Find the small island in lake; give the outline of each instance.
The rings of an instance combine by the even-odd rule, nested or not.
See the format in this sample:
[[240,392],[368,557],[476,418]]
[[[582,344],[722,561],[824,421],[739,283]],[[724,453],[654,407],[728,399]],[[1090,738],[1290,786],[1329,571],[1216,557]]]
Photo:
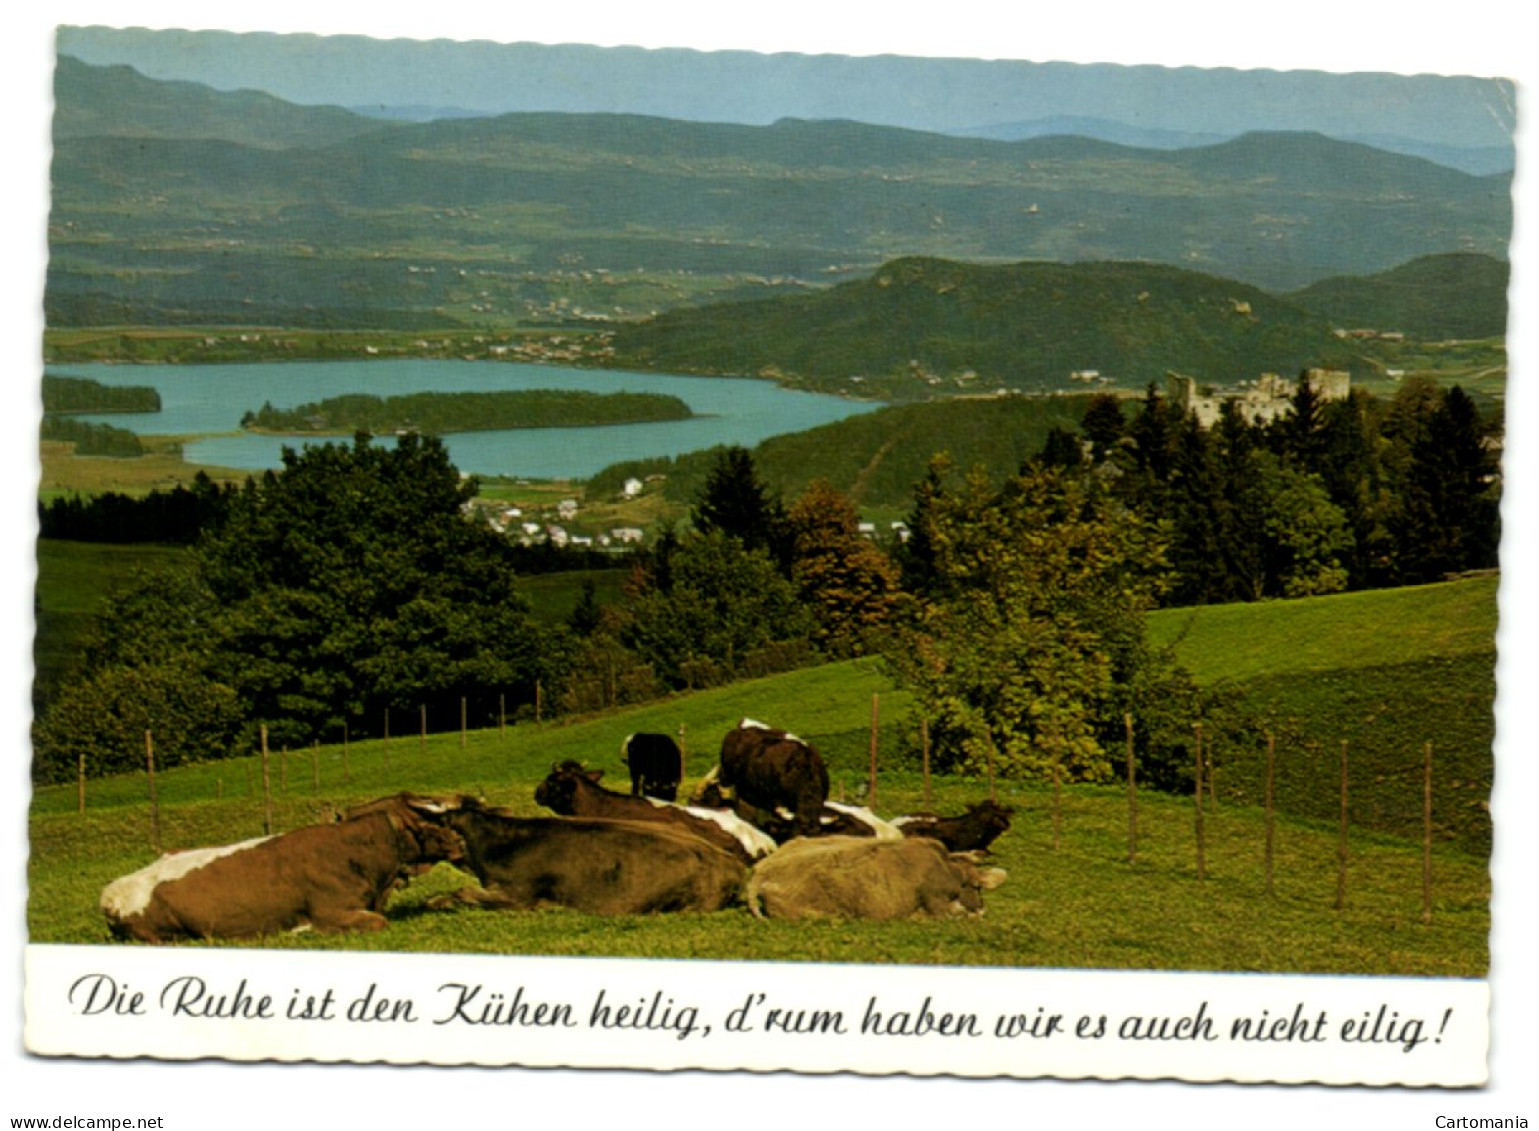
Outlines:
[[280,410],[267,402],[261,409],[243,414],[241,428],[250,431],[288,433],[347,434],[362,431],[379,434],[408,430],[437,435],[461,432],[617,425],[691,419],[693,414],[686,402],[674,396],[646,393],[601,393],[541,389],[491,392],[420,393],[383,397],[367,394],[348,394]]

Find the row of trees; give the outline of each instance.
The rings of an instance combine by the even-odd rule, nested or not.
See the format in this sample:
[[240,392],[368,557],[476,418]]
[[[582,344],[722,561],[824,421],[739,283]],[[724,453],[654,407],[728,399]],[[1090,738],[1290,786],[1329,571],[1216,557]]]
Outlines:
[[62,690],[35,727],[40,777],[70,777],[83,753],[88,769],[104,773],[136,764],[145,728],[156,730],[157,753],[166,763],[247,749],[259,723],[281,744],[336,740],[344,725],[373,734],[389,710],[457,715],[459,703],[579,708],[701,686],[827,657],[882,653],[916,696],[938,769],[1107,781],[1117,772],[1129,713],[1136,717],[1140,780],[1171,789],[1189,785],[1190,719],[1224,714],[1144,635],[1146,613],[1158,604],[1287,596],[1431,577],[1495,563],[1497,481],[1489,437],[1467,396],[1415,385],[1385,405],[1363,396],[1323,405],[1302,390],[1291,413],[1271,426],[1250,425],[1230,410],[1213,430],[1202,430],[1151,389],[1129,418],[1114,398],[1093,401],[1077,435],[1054,435],[1043,452],[1000,483],[937,458],[915,490],[907,540],[890,556],[861,534],[855,507],[828,483],[814,482],[787,504],[765,486],[748,451],[722,450],[685,523],[667,528],[633,561],[620,602],[601,608],[591,590],[564,626],[538,621],[518,586],[519,550],[465,512],[476,490],[432,437],[404,436],[394,448],[355,441],[285,452],[283,469],[219,496],[218,515],[197,538],[182,576],[149,578],[102,618],[78,678]]
[[477,484],[461,477],[438,440],[409,434],[389,448],[360,435],[353,442],[284,451],[282,472],[269,472],[226,497],[220,516],[191,546],[184,571],[144,577],[111,605],[85,650],[79,676],[61,688],[34,728],[37,773],[47,780],[70,776],[83,755],[88,772],[110,772],[130,766],[145,729],[155,729],[157,756],[165,764],[224,755],[249,746],[258,725],[267,724],[273,742],[294,745],[340,737],[344,724],[377,733],[386,709],[411,710],[469,697],[482,701],[533,702],[537,685],[557,686],[570,665],[572,649],[565,633],[540,626],[517,584],[511,545],[487,526],[464,515]]
[[1050,464],[1099,472],[1128,506],[1169,527],[1173,583],[1167,600],[1176,604],[1220,603],[1430,582],[1458,572],[1495,568],[1500,534],[1500,421],[1483,421],[1473,400],[1459,386],[1445,390],[1430,380],[1410,379],[1387,401],[1358,390],[1345,399],[1329,401],[1301,374],[1290,411],[1268,423],[1250,423],[1233,401],[1225,402],[1217,425],[1205,428],[1151,386],[1129,420],[1116,397],[1096,397],[1086,412],[1079,437],[1055,434],[1042,457]]

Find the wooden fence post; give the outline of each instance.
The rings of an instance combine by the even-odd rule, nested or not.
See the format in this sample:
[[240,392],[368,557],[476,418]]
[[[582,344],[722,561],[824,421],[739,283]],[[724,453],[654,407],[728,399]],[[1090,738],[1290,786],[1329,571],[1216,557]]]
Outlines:
[[157,854],[162,851],[161,827],[156,786],[153,739],[151,730],[145,730],[145,742],[148,777],[148,788],[151,813],[152,841]]
[[930,745],[927,718],[922,718],[920,722],[921,734],[923,787],[924,805],[926,812],[931,811],[932,807],[930,760]]
[[383,712],[383,760],[384,768],[388,771],[390,767],[389,757],[390,749],[390,711],[387,704]]
[[1136,766],[1134,748],[1134,731],[1131,713],[1125,713],[1124,720],[1126,743],[1126,772],[1128,796],[1128,857],[1130,865],[1135,865],[1137,857],[1137,819]]
[[680,722],[678,730],[678,742],[680,753],[680,778],[681,784],[687,775],[687,726],[686,722]]
[[1424,925],[1432,922],[1432,889],[1433,885],[1432,864],[1432,824],[1433,798],[1432,785],[1433,745],[1430,741],[1425,744],[1423,786],[1423,856],[1422,879],[1422,918]]
[[1053,798],[1053,849],[1055,853],[1059,850],[1061,837],[1061,788],[1060,755],[1055,753],[1052,768]]
[[1213,754],[1212,743],[1208,743],[1205,750],[1206,780],[1208,791],[1208,798],[1214,812],[1217,808],[1216,775]]
[[499,693],[499,739],[505,738],[506,722],[505,693]]
[[264,723],[260,728],[262,780],[264,807],[264,834],[271,836],[273,831],[268,739],[267,727]]
[[1275,739],[1272,733],[1267,732],[1267,753],[1264,794],[1265,835],[1264,866],[1266,891],[1269,896],[1274,895],[1274,851],[1275,835],[1274,812],[1275,750]]
[[542,682],[537,680],[535,690],[535,715],[537,724],[542,723],[543,713],[543,689]]
[[280,748],[280,792],[286,794],[287,792],[287,770],[289,750],[286,744]]
[[350,763],[350,730],[349,725],[345,719],[343,725],[343,758],[344,780],[346,784],[351,784]]
[[313,741],[311,761],[312,763],[312,790],[314,794],[319,794],[320,790],[319,755],[319,739]]
[[1195,805],[1194,816],[1198,880],[1205,880],[1206,874],[1204,813],[1203,809],[1204,761],[1202,740],[1203,736],[1202,723],[1196,723],[1194,729],[1196,750],[1195,759],[1195,783],[1194,793]]
[[85,755],[83,751],[78,754],[77,769],[77,811],[82,814],[85,810],[86,777],[85,762]]
[[425,754],[426,749],[427,731],[427,717],[425,703],[419,706],[419,754]]
[[873,692],[871,702],[868,793],[867,800],[868,807],[875,811],[878,798],[878,752],[879,714],[878,693]]
[[465,750],[467,742],[467,701],[466,697],[462,696],[460,702],[460,749]]
[[1337,911],[1343,910],[1345,906],[1349,849],[1348,844],[1348,742],[1344,739],[1341,744],[1340,773],[1340,806],[1337,863],[1337,879],[1335,905]]

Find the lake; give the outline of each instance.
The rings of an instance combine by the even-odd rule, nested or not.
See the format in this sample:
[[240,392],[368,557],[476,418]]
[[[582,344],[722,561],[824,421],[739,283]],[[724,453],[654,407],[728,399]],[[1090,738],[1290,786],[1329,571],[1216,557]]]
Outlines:
[[49,365],[48,373],[93,379],[107,386],[140,385],[155,387],[163,402],[159,414],[93,414],[80,419],[115,425],[143,435],[197,435],[183,447],[187,461],[255,471],[281,466],[281,449],[336,439],[238,433],[241,414],[270,402],[281,409],[351,392],[386,396],[417,392],[479,392],[538,389],[660,393],[679,397],[698,415],[691,420],[597,427],[517,430],[452,434],[443,438],[454,464],[464,472],[541,479],[584,479],[617,462],[677,455],[722,444],[752,447],[771,436],[802,431],[876,409],[881,405],[784,389],[768,381],[745,378],[704,378],[509,363],[395,359],[207,365]]

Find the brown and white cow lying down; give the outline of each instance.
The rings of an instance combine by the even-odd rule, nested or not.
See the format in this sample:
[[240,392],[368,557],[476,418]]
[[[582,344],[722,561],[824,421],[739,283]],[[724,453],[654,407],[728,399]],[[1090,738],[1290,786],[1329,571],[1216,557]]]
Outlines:
[[986,851],[995,839],[1009,829],[1014,808],[986,799],[972,805],[961,815],[952,817],[939,817],[929,814],[920,814],[895,818],[892,823],[903,835],[925,837],[940,841],[952,852]]
[[775,850],[777,841],[728,810],[676,805],[652,798],[623,794],[609,790],[600,784],[603,771],[586,769],[577,762],[566,761],[556,765],[535,790],[535,802],[562,816],[641,821],[670,825],[694,834],[750,863]]
[[716,911],[739,900],[749,871],[742,859],[688,832],[659,823],[556,817],[524,818],[465,796],[448,803],[447,824],[462,838],[466,851],[463,866],[475,875],[482,885],[428,901],[434,909],[464,903],[500,909],[525,909],[555,905],[603,915],[682,911]]
[[747,904],[756,917],[784,919],[849,919],[892,920],[910,918],[940,918],[983,913],[982,891],[1000,886],[1006,874],[999,868],[982,868],[969,856],[949,853],[939,842],[922,838],[879,840],[870,838],[826,837],[796,839],[754,867],[746,891]]
[[[731,814],[765,834],[776,844],[783,844],[799,835],[793,814],[784,809],[768,812],[724,795],[713,769],[695,790],[689,811]],[[904,835],[896,823],[879,818],[868,808],[827,801],[820,807],[816,836],[858,836],[897,840]]]
[[442,810],[429,799],[403,794],[362,805],[342,820],[230,845],[168,854],[147,867],[111,883],[103,890],[99,904],[114,936],[156,943],[176,938],[246,938],[307,927],[326,932],[381,929],[388,923],[382,913],[390,892],[410,874],[440,861],[458,861],[463,847],[458,836],[435,823]]

